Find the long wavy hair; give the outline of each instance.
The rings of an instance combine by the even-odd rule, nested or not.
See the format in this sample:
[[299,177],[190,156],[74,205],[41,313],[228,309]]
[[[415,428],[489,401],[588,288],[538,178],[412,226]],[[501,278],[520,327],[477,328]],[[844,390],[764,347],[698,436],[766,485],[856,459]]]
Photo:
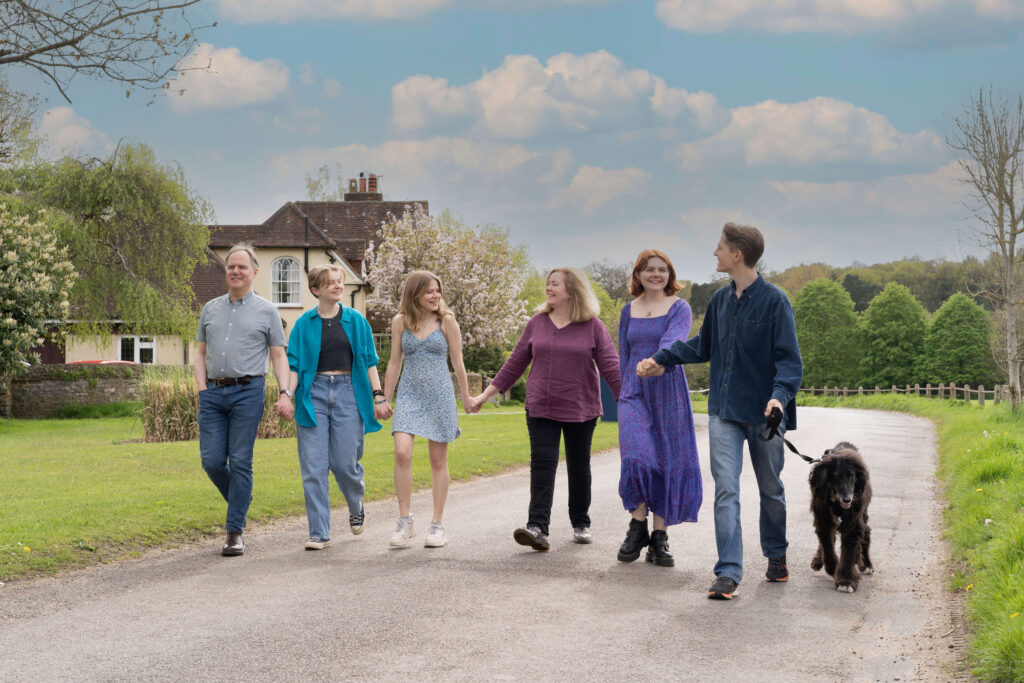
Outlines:
[[[444,302],[443,295],[444,291],[442,283],[438,277],[429,271],[417,270],[409,273],[404,284],[399,310],[404,318],[404,325],[407,329],[414,330],[418,329],[422,321],[430,315],[435,315],[439,322],[443,321],[445,317],[454,315]],[[422,310],[417,303],[420,296],[432,283],[436,283],[442,298],[436,312]]]
[[[570,299],[570,318],[572,322],[583,322],[598,316],[600,312],[600,304],[591,286],[590,281],[586,274],[575,268],[562,267],[553,269],[545,276],[545,283],[555,271],[564,274],[566,289]],[[553,310],[546,300],[535,308],[535,313],[549,313]]]

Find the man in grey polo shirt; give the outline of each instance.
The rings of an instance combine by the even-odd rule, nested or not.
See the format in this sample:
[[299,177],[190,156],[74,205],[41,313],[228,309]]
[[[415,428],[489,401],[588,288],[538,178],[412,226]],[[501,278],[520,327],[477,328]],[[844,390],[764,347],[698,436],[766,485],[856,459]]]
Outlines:
[[[251,290],[259,265],[252,248],[246,244],[236,244],[229,251],[226,263],[228,293],[205,304],[200,315],[194,371],[199,394],[198,417],[202,466],[227,502],[226,537],[221,553],[226,556],[242,555],[245,549],[241,539],[253,490],[253,449],[264,406],[265,376],[268,348],[278,387],[288,387],[289,373],[282,322],[275,306]],[[289,393],[284,390],[275,406],[277,412],[288,419],[293,410]]]

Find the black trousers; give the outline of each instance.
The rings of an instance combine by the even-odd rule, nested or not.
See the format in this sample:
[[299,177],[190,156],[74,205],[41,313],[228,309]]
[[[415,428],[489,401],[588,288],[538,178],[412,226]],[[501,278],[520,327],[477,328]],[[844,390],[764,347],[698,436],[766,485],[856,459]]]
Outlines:
[[564,435],[566,462],[569,489],[568,498],[569,518],[574,527],[590,527],[589,508],[591,501],[591,484],[590,455],[593,432],[596,426],[597,418],[582,422],[564,422],[543,418],[530,417],[527,413],[527,423],[531,448],[531,493],[528,524],[535,525],[547,535],[549,527],[561,437]]

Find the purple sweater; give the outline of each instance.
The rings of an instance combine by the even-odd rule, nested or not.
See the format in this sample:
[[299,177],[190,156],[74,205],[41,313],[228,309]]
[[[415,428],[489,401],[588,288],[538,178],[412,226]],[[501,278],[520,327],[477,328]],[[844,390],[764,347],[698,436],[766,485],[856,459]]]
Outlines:
[[503,393],[507,392],[532,362],[528,378],[525,407],[530,416],[566,422],[584,422],[602,414],[598,373],[604,378],[617,400],[621,384],[618,355],[606,329],[599,319],[569,324],[559,330],[547,315],[542,313],[532,317],[508,359],[492,382]]

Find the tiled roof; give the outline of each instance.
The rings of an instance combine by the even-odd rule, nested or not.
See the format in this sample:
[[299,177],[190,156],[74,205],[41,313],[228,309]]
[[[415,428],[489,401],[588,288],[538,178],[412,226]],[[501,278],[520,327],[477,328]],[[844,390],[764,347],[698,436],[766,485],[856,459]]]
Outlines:
[[263,223],[258,225],[210,225],[210,248],[227,248],[239,242],[249,241],[257,248],[310,247],[320,249],[334,249],[351,264],[357,273],[370,241],[374,239],[382,223],[393,217],[400,217],[415,204],[421,204],[425,211],[429,210],[428,201],[309,201],[289,202],[281,207]]
[[195,268],[190,279],[195,296],[195,306],[197,311],[207,302],[227,292],[225,264],[213,250],[207,247],[204,254],[205,258]]

